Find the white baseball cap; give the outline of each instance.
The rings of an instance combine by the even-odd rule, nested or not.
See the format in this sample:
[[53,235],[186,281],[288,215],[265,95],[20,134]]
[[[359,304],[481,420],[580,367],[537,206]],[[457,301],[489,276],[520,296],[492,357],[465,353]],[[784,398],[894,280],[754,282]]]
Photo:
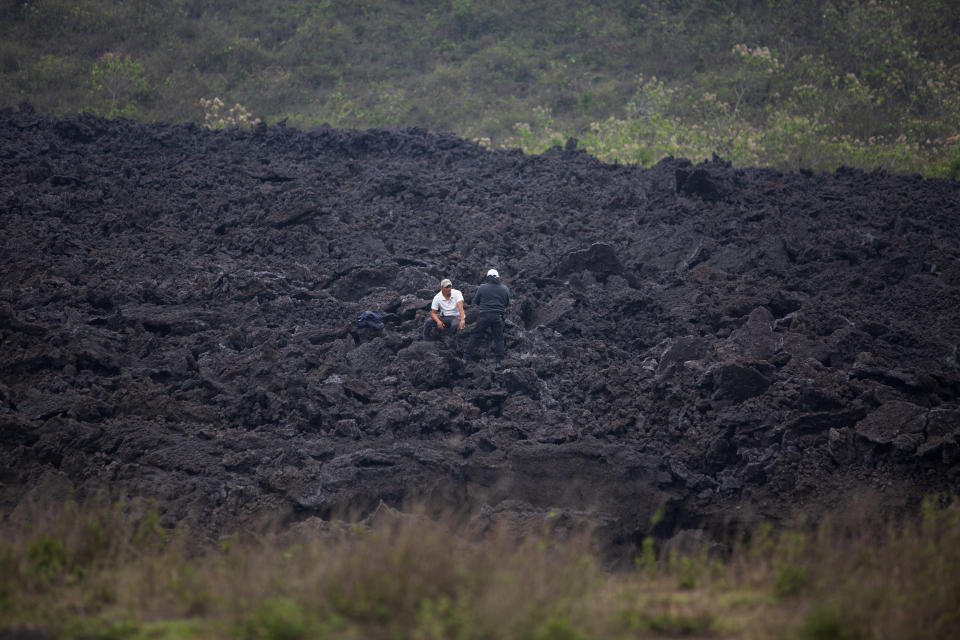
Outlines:
[[499,277],[499,272],[495,269],[491,269],[487,272],[487,276],[490,276]]

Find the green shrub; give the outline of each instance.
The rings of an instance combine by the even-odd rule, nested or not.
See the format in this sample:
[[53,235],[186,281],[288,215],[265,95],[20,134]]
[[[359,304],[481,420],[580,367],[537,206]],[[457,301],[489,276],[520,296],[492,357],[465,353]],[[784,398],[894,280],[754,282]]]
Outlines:
[[803,592],[808,585],[810,580],[809,573],[806,567],[783,564],[777,571],[774,591],[777,596],[783,598],[797,595]]
[[958,147],[953,158],[948,165],[947,173],[947,177],[956,180],[960,179],[960,147]]
[[657,561],[654,538],[650,536],[645,536],[641,544],[641,553],[636,557],[635,562],[636,567],[651,577],[655,575],[657,568]]
[[589,640],[589,636],[578,629],[569,619],[562,615],[558,614],[553,614],[537,627],[533,634],[533,640]]
[[467,640],[474,636],[474,632],[478,629],[478,623],[473,612],[467,603],[452,598],[448,596],[442,596],[438,598],[427,598],[421,602],[415,626],[411,636],[412,640],[431,640],[450,639]]
[[837,606],[820,604],[812,609],[805,617],[797,633],[798,640],[857,640],[863,636],[857,629],[852,627],[850,623],[844,616],[841,610]]
[[682,613],[664,613],[649,616],[644,620],[646,628],[661,634],[672,636],[679,636],[705,634],[709,632],[713,624],[713,616],[707,613],[693,615]]
[[84,618],[80,617],[67,621],[59,635],[66,640],[128,640],[139,637],[140,629],[139,625],[129,622],[116,622],[92,618]]
[[46,533],[29,544],[27,551],[27,557],[31,573],[42,579],[50,578],[64,571],[67,567],[69,560],[65,546],[62,541]]
[[172,567],[170,571],[170,590],[180,602],[184,605],[186,614],[191,616],[202,615],[213,609],[216,598],[205,583],[196,567],[190,564],[185,563],[179,566]]
[[139,104],[145,97],[147,83],[142,64],[137,60],[114,53],[106,53],[93,65],[90,75],[90,86],[89,97],[91,101],[90,110],[106,117],[135,117],[139,109]]
[[653,632],[659,635],[672,636],[693,636],[707,634],[713,629],[715,622],[715,617],[707,611],[686,611],[676,610],[668,603],[658,603],[657,606],[651,606],[649,610],[630,608],[621,611],[612,619],[614,629],[619,629],[645,637],[647,632]]
[[256,607],[246,620],[241,624],[238,635],[242,638],[253,640],[296,640],[312,637],[310,620],[300,603],[290,597],[276,596],[266,600]]

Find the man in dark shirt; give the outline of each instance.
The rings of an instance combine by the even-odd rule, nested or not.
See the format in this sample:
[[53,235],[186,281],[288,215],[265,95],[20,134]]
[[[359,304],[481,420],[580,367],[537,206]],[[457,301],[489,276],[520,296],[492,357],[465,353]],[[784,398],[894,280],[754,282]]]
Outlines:
[[500,282],[499,275],[496,269],[490,269],[482,283],[475,293],[472,303],[478,307],[479,313],[476,324],[471,333],[464,354],[464,361],[469,362],[478,343],[486,334],[488,329],[492,337],[496,362],[500,364],[504,356],[504,317],[510,302],[510,293],[508,288]]

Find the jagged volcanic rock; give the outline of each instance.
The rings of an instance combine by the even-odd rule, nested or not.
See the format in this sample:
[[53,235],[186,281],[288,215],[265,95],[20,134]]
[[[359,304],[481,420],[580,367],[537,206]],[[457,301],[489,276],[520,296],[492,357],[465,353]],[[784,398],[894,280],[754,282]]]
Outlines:
[[[487,150],[462,139],[416,129],[302,132],[280,125],[221,131],[82,116],[53,119],[24,106],[0,111],[0,287],[0,506],[8,514],[26,500],[111,489],[158,499],[166,523],[185,521],[213,536],[240,528],[370,513],[382,502],[401,508],[417,499],[475,511],[481,524],[508,518],[529,522],[548,517],[595,524],[611,544],[629,547],[651,532],[651,515],[662,505],[667,512],[658,533],[824,513],[870,492],[886,509],[906,509],[930,491],[957,491],[960,468],[960,263],[960,187],[956,182],[842,169],[830,175],[733,168],[719,159],[697,165],[670,158],[650,169],[602,164],[569,144],[537,156]],[[449,342],[422,342],[419,335],[429,300],[448,276],[469,300],[489,267],[496,267],[515,297],[507,319],[507,360],[496,370],[489,352],[470,366],[460,362],[464,335]],[[384,314],[385,329],[357,328],[352,321],[367,308]]]

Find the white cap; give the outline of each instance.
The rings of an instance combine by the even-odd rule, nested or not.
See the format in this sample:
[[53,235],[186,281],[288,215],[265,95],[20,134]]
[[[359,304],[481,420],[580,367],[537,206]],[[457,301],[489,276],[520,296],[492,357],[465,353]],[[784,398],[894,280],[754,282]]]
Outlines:
[[498,271],[495,269],[491,269],[487,272],[487,276],[490,276],[499,277]]

